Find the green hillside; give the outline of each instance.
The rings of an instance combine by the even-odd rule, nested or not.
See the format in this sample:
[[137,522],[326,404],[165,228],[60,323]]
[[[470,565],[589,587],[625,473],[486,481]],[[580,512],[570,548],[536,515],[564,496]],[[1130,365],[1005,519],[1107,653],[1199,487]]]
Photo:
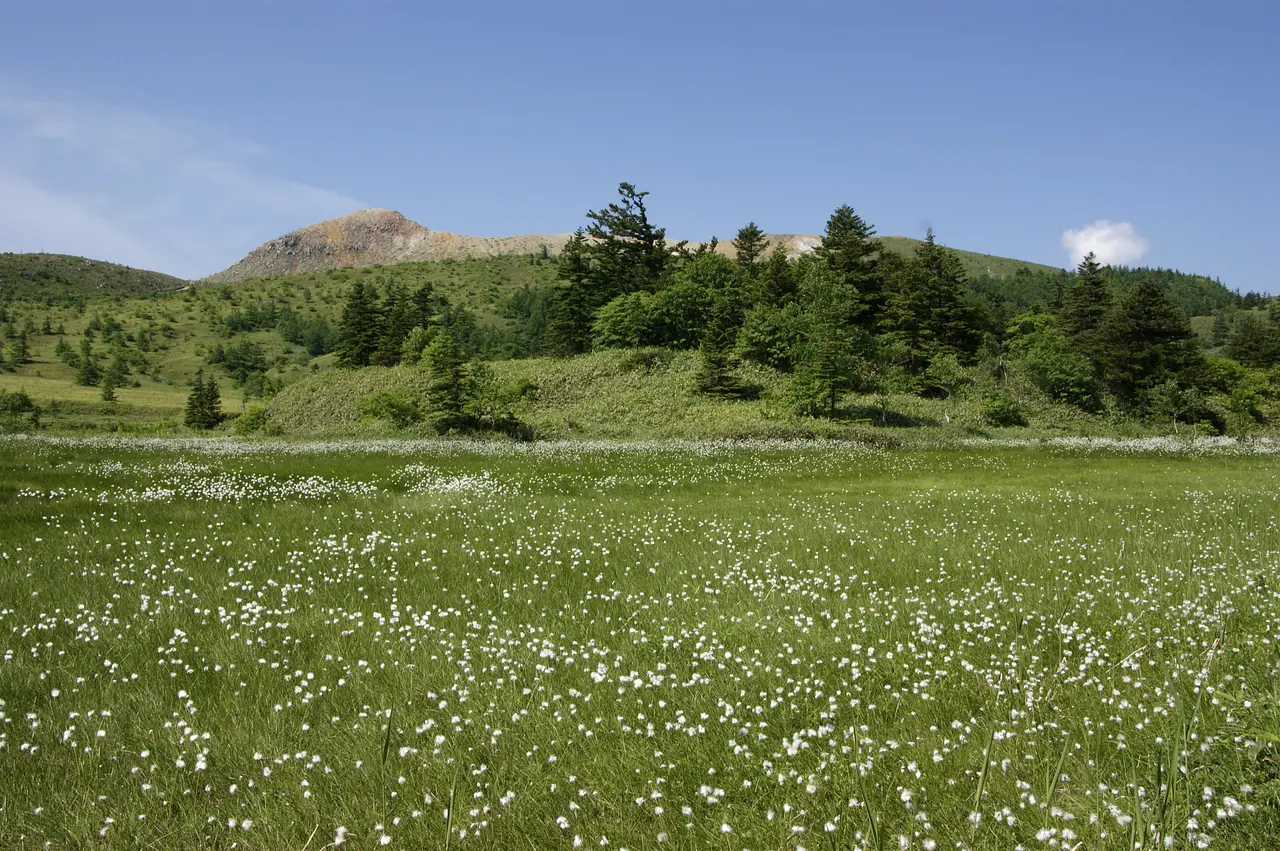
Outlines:
[[0,301],[55,301],[106,296],[133,296],[178,291],[190,284],[186,281],[169,275],[76,256],[53,254],[25,254],[1,253],[0,258]]
[[[971,277],[988,276],[1005,279],[1014,277],[1022,270],[1042,275],[1060,275],[1065,271],[1061,268],[1009,258],[969,251],[953,249],[959,257],[966,272]],[[886,249],[900,255],[908,255],[915,251],[923,241],[908,237],[890,236],[880,238]]]

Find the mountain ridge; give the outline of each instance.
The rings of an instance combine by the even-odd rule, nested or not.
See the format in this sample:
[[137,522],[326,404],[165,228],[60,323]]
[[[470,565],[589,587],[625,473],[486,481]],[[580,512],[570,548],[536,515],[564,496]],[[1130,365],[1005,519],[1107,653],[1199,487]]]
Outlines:
[[[203,279],[199,283],[221,284],[337,269],[411,262],[457,260],[513,254],[559,253],[573,233],[530,234],[496,237],[477,237],[430,229],[393,210],[373,208],[301,227],[266,242],[232,265]],[[1060,272],[1059,267],[968,251],[958,250],[969,274],[988,274],[999,277],[1011,274],[1018,265],[1034,270]],[[769,234],[770,246],[783,244],[792,257],[812,251],[821,244],[821,236],[806,234]],[[884,236],[887,250],[907,254],[920,241],[908,237]],[[719,241],[717,251],[731,255],[733,251],[731,240]],[[690,242],[695,247],[704,243]]]

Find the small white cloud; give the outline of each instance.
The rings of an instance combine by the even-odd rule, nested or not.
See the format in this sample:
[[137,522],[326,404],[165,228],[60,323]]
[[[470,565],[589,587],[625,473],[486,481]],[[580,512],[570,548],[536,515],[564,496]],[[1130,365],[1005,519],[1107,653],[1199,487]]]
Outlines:
[[1150,247],[1149,242],[1137,232],[1131,222],[1115,222],[1105,219],[1099,219],[1089,226],[1078,229],[1065,229],[1062,235],[1062,246],[1068,252],[1072,266],[1076,265],[1090,252],[1094,253],[1099,263],[1106,265],[1126,265],[1136,262],[1146,255]]

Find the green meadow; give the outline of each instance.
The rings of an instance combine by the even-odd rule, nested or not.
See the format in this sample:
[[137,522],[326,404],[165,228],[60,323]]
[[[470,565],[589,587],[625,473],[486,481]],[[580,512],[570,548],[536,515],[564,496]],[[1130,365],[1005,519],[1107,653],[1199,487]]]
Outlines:
[[1066,441],[1055,445],[883,450],[846,442],[460,443],[433,440],[306,443],[7,436],[0,439],[0,842],[4,848],[614,848],[645,849],[1266,848],[1280,836],[1280,520],[1280,461],[1269,444]]

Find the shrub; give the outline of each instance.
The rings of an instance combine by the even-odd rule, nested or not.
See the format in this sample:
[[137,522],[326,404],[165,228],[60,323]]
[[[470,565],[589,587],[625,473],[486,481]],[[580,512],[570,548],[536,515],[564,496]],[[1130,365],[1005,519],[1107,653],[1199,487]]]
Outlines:
[[232,424],[233,429],[238,435],[245,436],[261,431],[268,424],[267,412],[265,408],[255,407],[234,420]]
[[674,357],[674,352],[669,349],[654,347],[648,347],[627,351],[619,362],[619,369],[623,372],[642,372],[649,373],[664,372],[669,369]]
[[362,420],[385,420],[400,429],[420,421],[423,415],[416,400],[402,391],[385,390],[366,395],[359,402],[358,411]]
[[995,391],[986,396],[983,403],[983,419],[988,425],[1003,427],[1026,426],[1027,422],[1024,412],[1013,397],[1005,391]]
[[1043,314],[1027,314],[1015,319],[1009,330],[1015,334],[1008,343],[1009,352],[1017,361],[1033,384],[1049,397],[1089,410],[1098,410],[1098,397],[1091,363],[1053,322],[1053,317]]

